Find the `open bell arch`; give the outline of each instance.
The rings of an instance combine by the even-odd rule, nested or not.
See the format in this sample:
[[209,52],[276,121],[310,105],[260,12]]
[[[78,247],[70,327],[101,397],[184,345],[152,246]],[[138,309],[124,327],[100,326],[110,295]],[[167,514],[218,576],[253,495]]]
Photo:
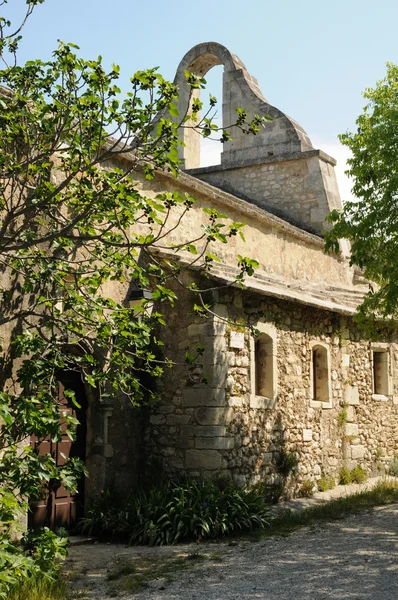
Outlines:
[[[240,107],[246,109],[249,120],[255,115],[271,117],[272,121],[255,136],[249,136],[234,128],[232,140],[225,145],[221,157],[221,164],[231,164],[243,159],[255,160],[275,155],[294,152],[301,152],[313,149],[310,139],[301,126],[278,109],[269,104],[261,92],[256,79],[249,74],[243,62],[220,43],[210,42],[196,45],[182,59],[178,67],[174,82],[179,86],[179,115],[186,114],[191,96],[191,90],[185,76],[185,70],[203,76],[215,65],[224,65],[222,118],[224,126],[232,124],[236,121],[236,109]],[[180,151],[186,169],[196,168],[200,166],[200,134],[191,128],[183,128],[180,133],[185,146]],[[199,97],[200,90],[194,90],[193,96]]]

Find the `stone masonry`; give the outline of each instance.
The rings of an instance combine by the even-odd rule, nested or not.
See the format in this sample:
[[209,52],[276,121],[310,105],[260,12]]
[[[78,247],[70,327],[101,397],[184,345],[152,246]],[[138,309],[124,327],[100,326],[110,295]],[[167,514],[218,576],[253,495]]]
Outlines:
[[[338,477],[340,467],[362,465],[368,473],[377,474],[385,469],[398,448],[398,343],[389,343],[392,387],[390,397],[376,399],[372,391],[371,343],[363,340],[349,318],[270,298],[251,295],[233,289],[221,294],[215,309],[220,317],[210,321],[194,320],[186,323],[186,334],[178,344],[181,350],[191,349],[200,343],[205,346],[204,354],[194,367],[181,369],[171,391],[171,379],[167,384],[164,402],[153,410],[146,443],[151,456],[156,456],[169,474],[184,473],[192,475],[232,477],[238,483],[251,485],[262,482],[269,486],[280,480],[277,465],[281,452],[296,453],[298,460],[297,472],[289,481],[288,493],[296,493],[306,479],[315,483],[323,474]],[[267,408],[251,393],[250,368],[250,331],[235,324],[256,325],[260,320],[276,327],[277,382],[277,398],[275,407]],[[330,348],[330,376],[332,395],[330,408],[311,406],[310,380],[311,346],[312,342],[321,342]],[[231,335],[239,333],[243,341],[242,348],[231,348]],[[209,384],[200,383],[203,375],[209,376]]]

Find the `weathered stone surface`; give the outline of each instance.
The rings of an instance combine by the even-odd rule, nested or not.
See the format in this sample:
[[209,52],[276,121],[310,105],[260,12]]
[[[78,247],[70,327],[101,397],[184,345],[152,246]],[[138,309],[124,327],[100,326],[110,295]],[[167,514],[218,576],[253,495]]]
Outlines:
[[206,406],[210,407],[215,406],[219,407],[225,405],[225,389],[212,389],[208,387],[204,388],[187,388],[183,391],[182,398],[182,405],[188,407],[197,407]]
[[345,428],[345,435],[348,437],[357,437],[358,435],[358,425],[353,423],[346,423]]
[[203,408],[205,407],[196,409],[195,413],[195,417],[197,421],[200,425],[219,425],[227,423],[232,419],[233,415],[232,409],[212,408]]
[[345,401],[350,405],[358,405],[359,403],[359,391],[357,386],[346,385],[345,390]]
[[196,437],[195,442],[195,447],[199,449],[216,449],[229,450],[234,448],[235,444],[234,438],[224,437],[204,437],[202,438]]
[[220,453],[214,450],[205,450],[194,449],[190,450],[187,450],[185,454],[185,469],[213,470],[218,470],[221,466],[222,458]]
[[260,397],[262,396],[251,395],[250,398],[250,407],[256,409],[272,409],[276,407],[277,401],[276,399],[274,400],[270,398]]
[[203,437],[221,437],[226,435],[227,429],[225,426],[213,426],[196,426],[194,430],[196,436]]
[[365,447],[360,445],[356,445],[358,446],[351,446],[351,455],[352,459],[357,460],[363,459],[366,451]]
[[354,407],[355,406],[350,405],[346,407],[347,415],[347,422],[349,422],[350,423],[355,421],[356,419],[356,411]]

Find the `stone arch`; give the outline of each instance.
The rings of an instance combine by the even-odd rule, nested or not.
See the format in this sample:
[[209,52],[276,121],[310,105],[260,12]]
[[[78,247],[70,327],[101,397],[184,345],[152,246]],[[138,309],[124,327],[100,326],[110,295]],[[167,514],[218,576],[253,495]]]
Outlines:
[[[236,108],[241,107],[246,109],[250,120],[255,114],[271,117],[272,121],[255,136],[248,136],[234,129],[232,141],[225,144],[221,157],[221,164],[225,165],[237,162],[242,158],[253,160],[286,153],[301,152],[313,149],[310,139],[301,126],[281,111],[268,103],[261,92],[256,79],[249,74],[243,62],[225,47],[215,42],[197,44],[184,56],[178,67],[174,82],[179,86],[179,115],[185,115],[189,108],[190,90],[185,77],[185,70],[187,70],[203,77],[213,66],[224,65],[223,84],[223,99],[222,116],[224,125],[232,124],[235,120]],[[197,168],[200,164],[200,135],[191,129],[181,129],[181,137],[185,145],[180,151],[186,169]],[[194,94],[198,95],[200,90],[195,90]]]

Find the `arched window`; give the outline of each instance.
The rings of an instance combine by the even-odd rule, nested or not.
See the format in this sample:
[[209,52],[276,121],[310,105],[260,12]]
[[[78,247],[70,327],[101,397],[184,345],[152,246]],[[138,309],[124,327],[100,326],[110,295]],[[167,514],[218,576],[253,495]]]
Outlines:
[[259,336],[251,340],[251,401],[250,403],[252,408],[275,408],[277,399],[277,366],[276,343],[276,330],[273,326],[262,323],[258,323],[257,328],[260,332]]
[[330,369],[330,362],[329,349],[325,346],[320,344],[316,344],[312,346],[311,359],[311,404],[314,406],[321,406],[324,408],[331,408],[331,392]]

